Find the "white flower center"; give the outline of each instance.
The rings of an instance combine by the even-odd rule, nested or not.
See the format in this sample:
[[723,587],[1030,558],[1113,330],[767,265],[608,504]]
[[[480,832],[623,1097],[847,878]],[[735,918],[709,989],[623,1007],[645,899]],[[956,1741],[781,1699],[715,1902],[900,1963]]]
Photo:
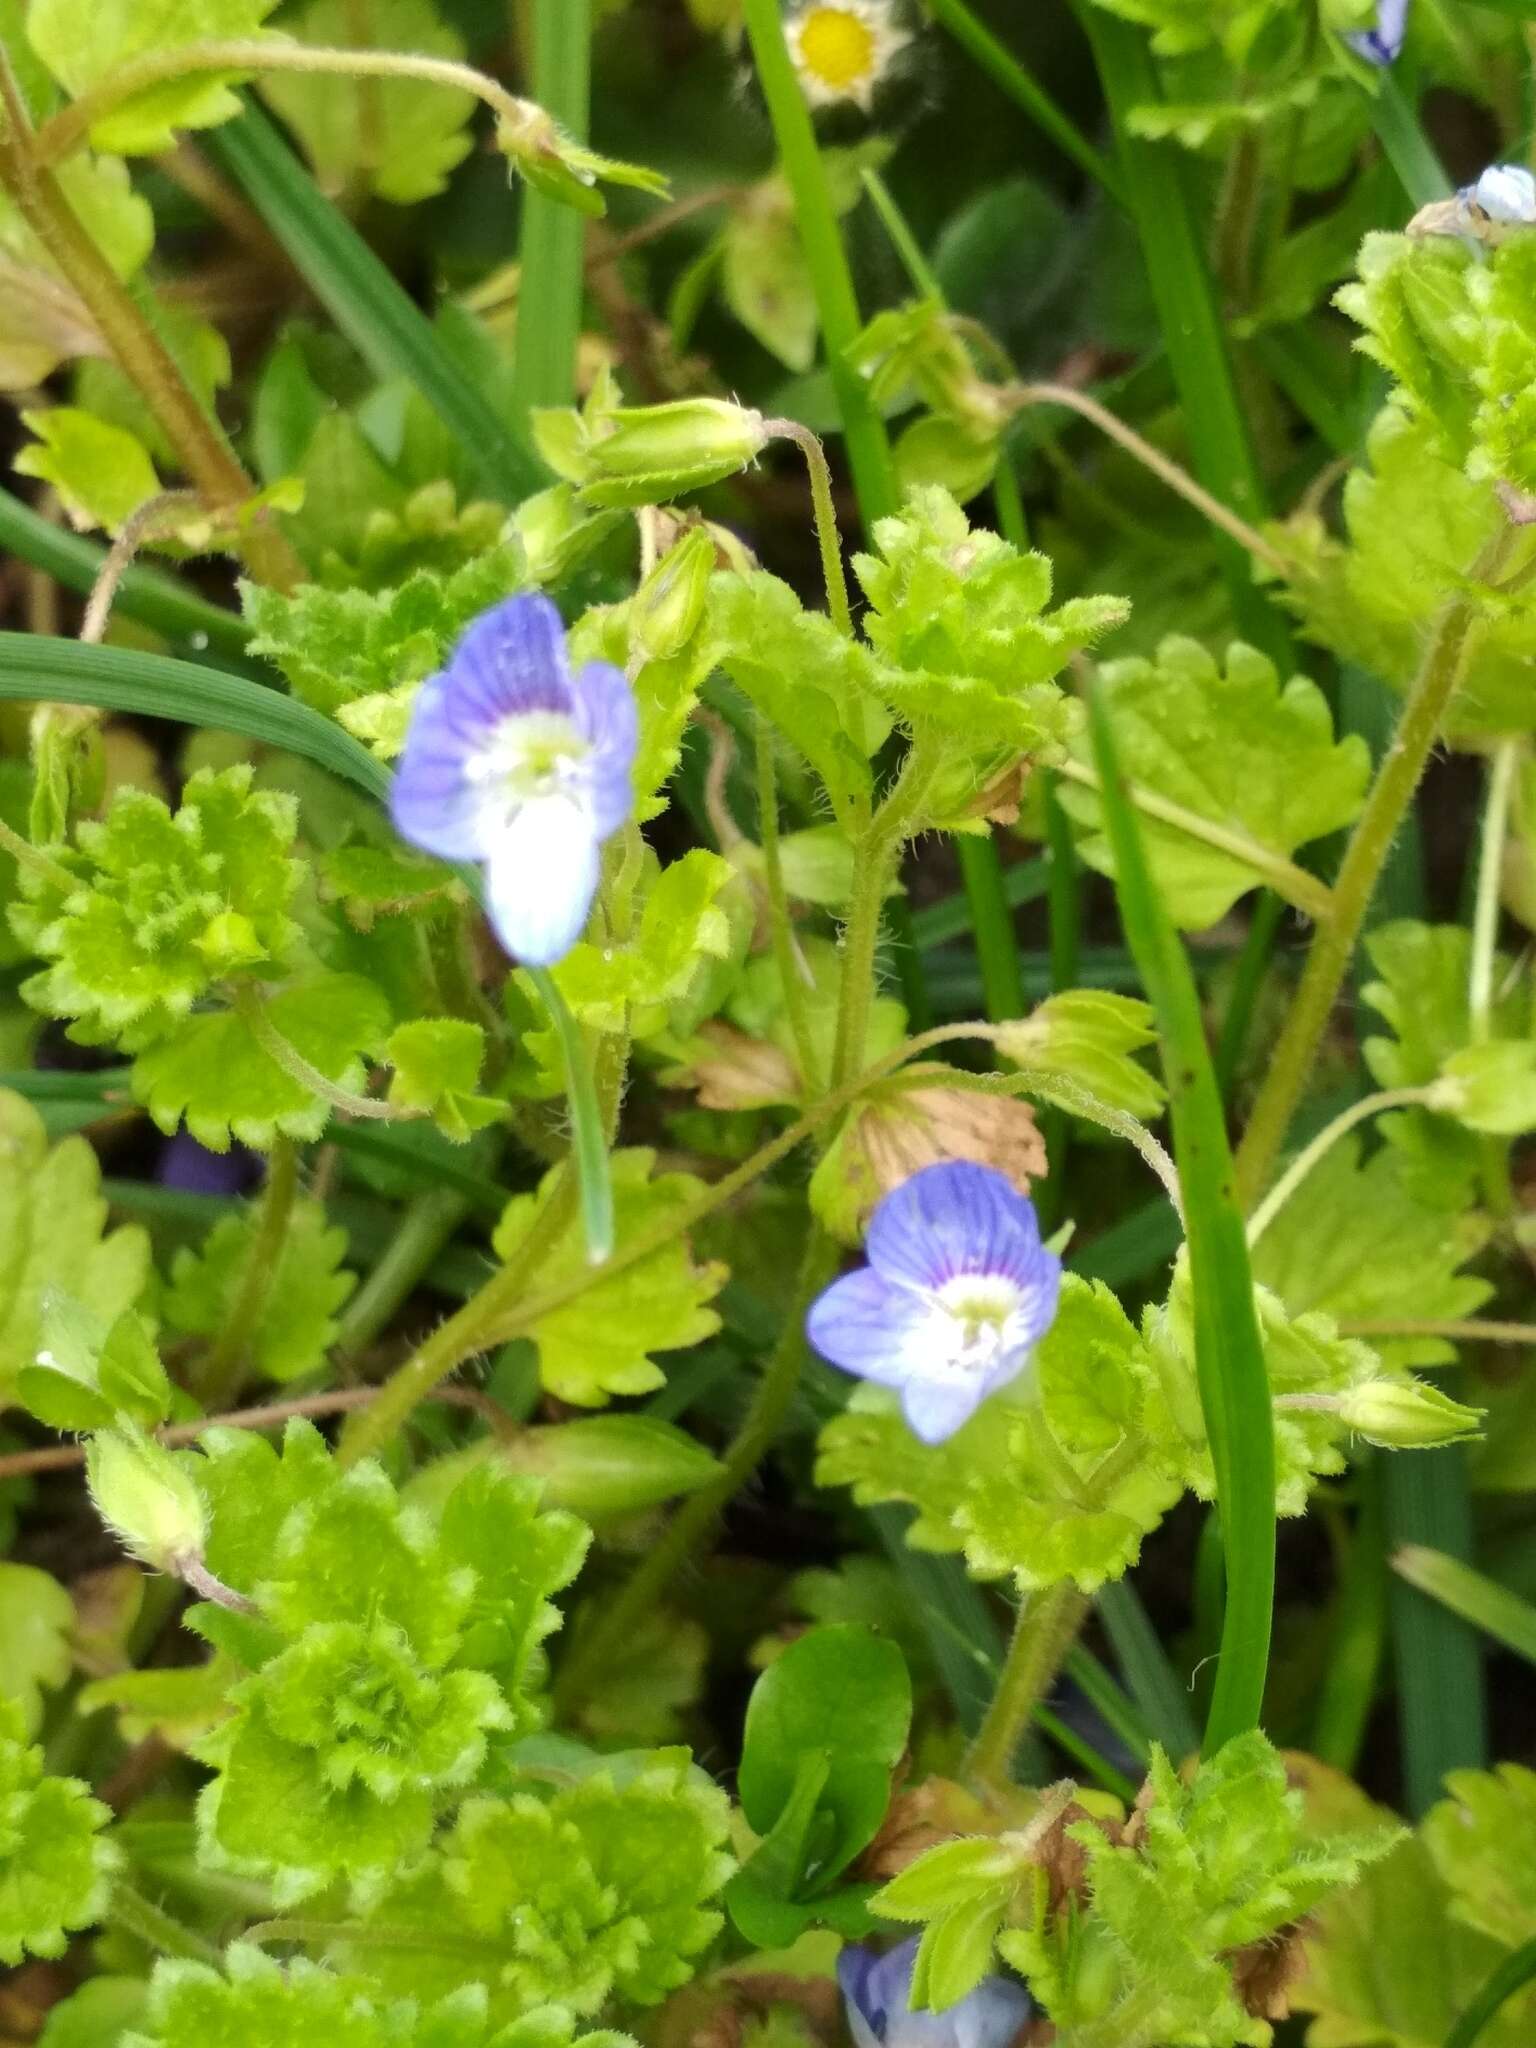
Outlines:
[[589,742],[579,734],[569,716],[561,712],[541,710],[511,714],[500,722],[487,746],[466,763],[466,778],[481,790],[481,806],[492,824],[506,824],[527,804],[552,797],[580,798],[583,762],[590,750]]
[[1004,1357],[1025,1348],[1024,1294],[1015,1282],[1000,1274],[957,1275],[931,1292],[930,1354],[941,1373],[964,1377],[986,1373]]

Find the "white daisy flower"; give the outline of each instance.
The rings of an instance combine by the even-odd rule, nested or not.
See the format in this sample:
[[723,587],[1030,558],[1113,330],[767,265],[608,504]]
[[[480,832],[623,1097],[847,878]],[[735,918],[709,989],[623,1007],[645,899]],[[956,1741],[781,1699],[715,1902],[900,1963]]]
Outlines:
[[785,23],[788,46],[806,98],[815,107],[850,101],[868,111],[875,91],[895,59],[913,38],[898,24],[892,0],[806,0]]

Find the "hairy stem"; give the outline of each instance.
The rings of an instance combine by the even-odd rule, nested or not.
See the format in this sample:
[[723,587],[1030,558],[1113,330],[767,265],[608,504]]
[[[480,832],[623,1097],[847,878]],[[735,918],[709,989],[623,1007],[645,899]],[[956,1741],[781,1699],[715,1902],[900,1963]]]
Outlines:
[[795,942],[781,860],[774,737],[770,726],[759,714],[755,724],[755,761],[759,824],[772,945],[805,1095],[814,1097],[824,1085],[817,1050],[811,1032],[806,999],[806,976]]
[[833,496],[831,470],[820,438],[798,421],[785,418],[770,418],[763,422],[766,435],[791,441],[802,451],[808,468],[812,498],[814,521],[829,613],[840,632],[853,638],[853,622],[842,557],[840,536]]
[[420,1109],[395,1105],[342,1088],[311,1063],[273,1024],[260,995],[246,988],[237,995],[234,1006],[247,1023],[258,1045],[293,1080],[343,1114],[369,1120],[396,1122],[421,1119],[430,1113]]
[[[1133,805],[1146,815],[1251,867],[1278,894],[1321,925],[1333,915],[1333,893],[1315,877],[1289,859],[1243,833],[1219,825],[1154,792],[1128,782],[1125,791]],[[1097,790],[1100,786],[1098,773],[1085,763],[1070,759],[1057,764],[1058,777]]]
[[1088,1612],[1089,1600],[1068,1580],[1045,1591],[1021,1596],[1013,1634],[998,1684],[982,1724],[966,1753],[961,1774],[978,1788],[1003,1790],[1011,1783],[1011,1766],[1026,1724],[1051,1687],[1062,1662],[1080,1632]]
[[1433,1089],[1428,1087],[1406,1087],[1374,1093],[1355,1101],[1329,1123],[1303,1149],[1252,1214],[1247,1225],[1247,1239],[1250,1249],[1255,1246],[1295,1193],[1339,1140],[1370,1117],[1398,1108],[1426,1105],[1433,1101]]
[[[160,337],[69,204],[51,171],[36,159],[24,105],[7,62],[0,51],[0,181],[53,262],[78,295],[117,362],[138,389],[189,476],[211,509],[233,508],[248,501],[255,489],[216,422],[205,411]],[[244,551],[253,576],[278,588],[290,588],[303,573],[285,540],[272,528],[256,520],[244,538]]]
[[166,520],[182,510],[196,507],[196,493],[169,490],[146,501],[131,514],[110,546],[89,596],[77,638],[84,644],[99,644],[104,637],[120,585],[141,547],[152,537]]
[[268,1301],[292,1219],[298,1187],[298,1151],[292,1140],[279,1135],[274,1141],[268,1164],[266,1184],[240,1281],[216,1339],[196,1368],[193,1388],[206,1407],[219,1407],[235,1392],[248,1360],[251,1343]]
[[[1283,1144],[1347,974],[1380,872],[1417,788],[1459,682],[1480,612],[1476,590],[1454,597],[1440,613],[1394,735],[1351,836],[1332,889],[1332,915],[1318,928],[1295,996],[1236,1155],[1237,1191],[1245,1207],[1252,1204]],[[1510,545],[1510,529],[1505,528],[1486,547],[1469,573],[1472,584],[1490,581],[1500,572]]]
[[567,1713],[583,1698],[612,1655],[632,1637],[638,1623],[663,1596],[706,1539],[726,1507],[752,1475],[777,1436],[796,1392],[807,1351],[803,1325],[807,1309],[835,1270],[838,1249],[814,1222],[803,1251],[799,1275],[782,1330],[742,1423],[722,1459],[722,1471],[710,1485],[691,1496],[676,1512],[661,1539],[646,1555],[605,1610],[575,1642],[557,1676],[554,1688],[555,1709]]
[[148,1899],[133,1886],[121,1881],[114,1886],[106,1917],[109,1922],[146,1944],[160,1954],[218,1967],[222,1962],[222,1951]]
[[1521,741],[1505,739],[1494,752],[1484,811],[1477,881],[1469,985],[1469,1017],[1471,1043],[1485,1044],[1492,1035],[1494,966],[1500,905],[1503,858],[1515,775],[1521,752]]

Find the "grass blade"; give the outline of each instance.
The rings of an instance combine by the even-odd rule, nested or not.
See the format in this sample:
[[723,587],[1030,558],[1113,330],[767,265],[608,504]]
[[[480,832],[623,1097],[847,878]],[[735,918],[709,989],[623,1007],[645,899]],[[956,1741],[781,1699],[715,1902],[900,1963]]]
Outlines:
[[505,502],[516,503],[548,482],[542,470],[474,382],[444,348],[427,319],[341,213],[325,199],[268,117],[249,104],[243,116],[203,135],[202,146],[240,186],[338,326],[381,378],[402,376],[409,380],[459,441],[490,491]]
[[1158,1018],[1177,1164],[1184,1193],[1199,1388],[1215,1471],[1226,1567],[1227,1597],[1218,1668],[1203,1746],[1207,1755],[1260,1721],[1272,1625],[1275,1557],[1274,1433],[1270,1389],[1257,1320],[1243,1217],[1237,1205],[1220,1095],[1204,1034],[1199,999],[1186,954],[1151,882],[1136,817],[1125,792],[1102,699],[1090,697],[1089,714],[1124,928]]
[[302,755],[380,801],[388,794],[389,772],[358,742],[324,715],[279,692],[243,677],[174,658],[111,646],[85,645],[66,639],[0,632],[0,699],[82,703],[236,733]]
[[1532,1940],[1504,1959],[1491,1973],[1471,2003],[1462,2013],[1446,2038],[1444,2048],[1473,2048],[1485,2028],[1507,2001],[1536,1977],[1536,1940]]
[[1393,1558],[1393,1568],[1403,1580],[1529,1662],[1536,1663],[1536,1607],[1453,1556],[1416,1544],[1402,1547]]
[[1171,1666],[1142,1603],[1129,1579],[1105,1585],[1096,1597],[1096,1609],[1121,1667],[1122,1674],[1150,1735],[1176,1761],[1193,1754],[1199,1744],[1188,1691]]
[[[242,655],[250,632],[240,615],[207,601],[171,575],[137,564],[129,566],[118,587],[115,609],[170,639],[203,645],[234,658]],[[13,494],[0,489],[0,550],[14,554],[80,595],[89,595],[106,560],[106,550],[98,544],[55,525]]]
[[[513,392],[519,431],[526,433],[530,408],[571,405],[575,391],[575,362],[581,322],[585,221],[578,211],[525,186],[519,252],[521,267]],[[584,141],[588,132],[592,0],[535,0],[532,15],[532,94],[572,137]]]
[[1373,102],[1373,125],[1384,152],[1412,204],[1418,208],[1449,197],[1455,188],[1419,121],[1415,106],[1400,80],[1387,70],[1379,75],[1379,88]]

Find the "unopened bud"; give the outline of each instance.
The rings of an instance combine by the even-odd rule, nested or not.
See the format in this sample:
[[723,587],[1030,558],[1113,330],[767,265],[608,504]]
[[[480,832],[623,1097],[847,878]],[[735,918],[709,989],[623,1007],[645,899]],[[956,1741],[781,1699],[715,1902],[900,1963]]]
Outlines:
[[206,1503],[184,1461],[153,1439],[127,1427],[104,1431],[92,1438],[87,1451],[87,1482],[94,1505],[128,1553],[155,1570],[179,1573],[201,1557],[207,1533]]
[[714,540],[704,528],[694,528],[685,534],[658,563],[636,592],[630,611],[630,630],[633,641],[644,658],[662,660],[677,654],[692,640],[704,617],[709,581],[718,561]]
[[719,481],[743,469],[755,459],[768,440],[762,415],[729,401],[700,397],[646,407],[626,408],[608,403],[606,392],[597,392],[580,414],[561,409],[542,409],[533,415],[534,435],[541,454],[555,471],[580,487],[581,502],[594,506],[633,506],[661,502]]
[[1373,1443],[1390,1448],[1431,1448],[1478,1434],[1483,1418],[1482,1412],[1459,1403],[1425,1380],[1407,1376],[1369,1380],[1340,1394],[1336,1413],[1349,1427]]

